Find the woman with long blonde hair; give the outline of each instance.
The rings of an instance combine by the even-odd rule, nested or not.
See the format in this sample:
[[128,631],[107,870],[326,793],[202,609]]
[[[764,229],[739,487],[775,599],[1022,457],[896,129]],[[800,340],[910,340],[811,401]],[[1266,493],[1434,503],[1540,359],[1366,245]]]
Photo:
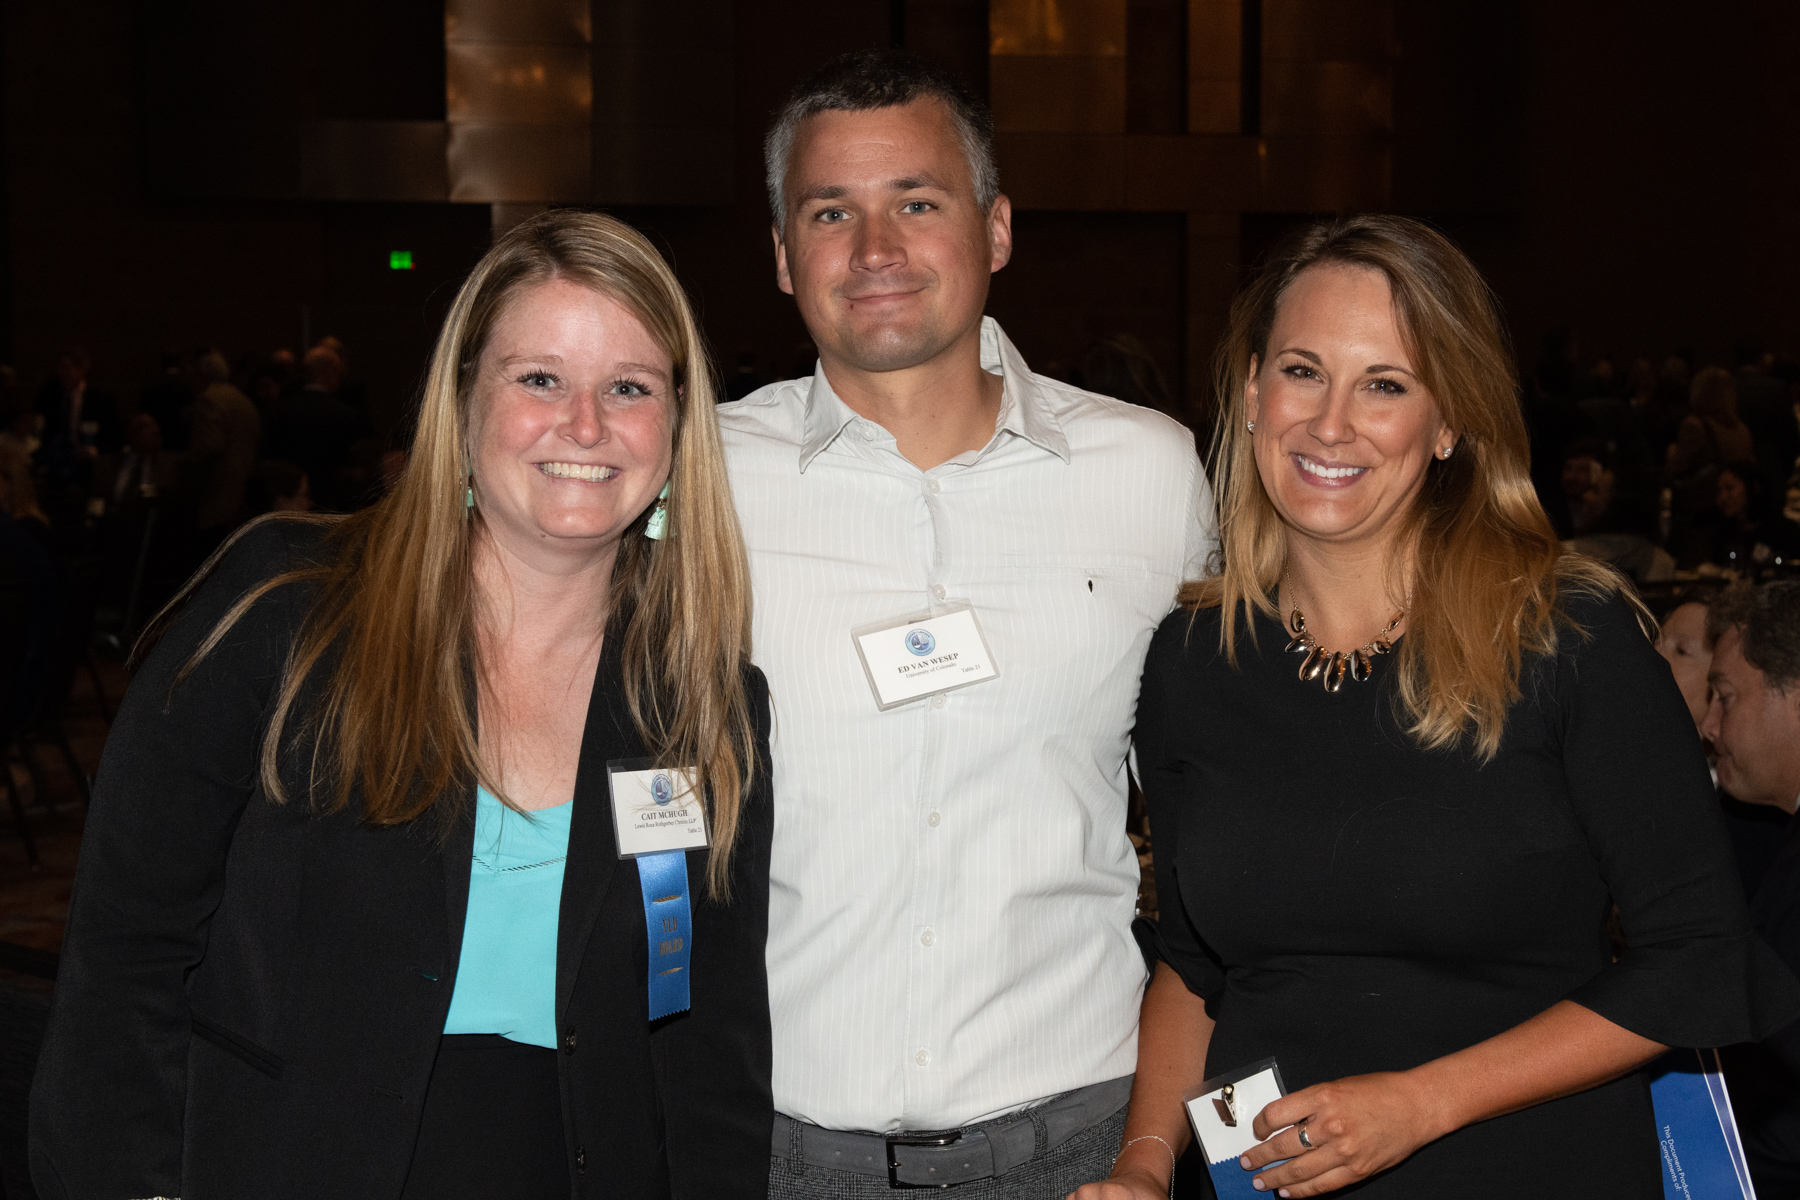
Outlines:
[[613,1195],[764,1196],[772,1115],[764,957],[770,828],[767,689],[748,661],[748,576],[714,421],[712,375],[690,307],[668,266],[635,230],[599,214],[558,210],[515,227],[476,266],[454,301],[433,355],[407,473],[383,502],[352,517],[267,516],[226,544],[167,613],[116,722],[99,774],[31,1117],[34,1181],[48,1197],[561,1197],[596,1181]]
[[[1563,552],[1532,491],[1526,436],[1497,308],[1476,270],[1446,239],[1414,220],[1368,215],[1318,223],[1296,233],[1236,300],[1218,366],[1222,412],[1214,447],[1224,572],[1189,584],[1148,652],[1136,740],[1154,843],[1160,914],[1125,1146],[1109,1181],[1082,1189],[1081,1200],[1162,1196],[1189,1133],[1182,1100],[1274,1060],[1288,1094],[1233,1110],[1235,1091],[1215,1091],[1243,1143],[1220,1159],[1230,1190],[1306,1198],[1354,1185],[1363,1197],[1661,1196],[1658,1138],[1641,1067],[1668,1047],[1748,1042],[1800,1015],[1800,988],[1750,929],[1694,726],[1626,583],[1604,566]],[[1616,903],[1628,946],[1614,962],[1604,924]]]

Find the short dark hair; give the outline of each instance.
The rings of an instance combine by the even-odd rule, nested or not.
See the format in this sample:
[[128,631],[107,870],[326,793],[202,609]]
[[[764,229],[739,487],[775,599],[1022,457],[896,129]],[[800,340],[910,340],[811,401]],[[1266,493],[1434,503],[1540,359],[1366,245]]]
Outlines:
[[1768,683],[1784,693],[1800,681],[1800,581],[1778,581],[1759,586],[1746,584],[1721,592],[1708,602],[1707,634],[1714,641],[1729,628],[1738,628],[1745,660],[1763,674]]
[[1000,191],[994,155],[994,126],[989,109],[952,74],[902,49],[884,49],[850,52],[830,60],[801,82],[792,92],[775,117],[765,141],[766,178],[773,219],[778,226],[785,220],[784,185],[791,152],[800,121],[824,111],[862,112],[903,105],[922,98],[935,98],[948,109],[969,163],[972,184],[978,204],[984,211],[991,208]]
[[1599,438],[1588,436],[1574,439],[1565,446],[1562,455],[1562,463],[1585,457],[1591,459],[1605,467],[1610,468],[1612,464],[1606,443]]

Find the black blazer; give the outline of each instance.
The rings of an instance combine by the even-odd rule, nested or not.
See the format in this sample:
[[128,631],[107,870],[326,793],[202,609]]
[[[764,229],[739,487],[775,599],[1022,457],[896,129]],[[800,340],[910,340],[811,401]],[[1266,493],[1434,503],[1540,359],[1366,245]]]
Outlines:
[[[176,669],[240,594],[308,553],[316,528],[277,523],[252,530],[190,602],[135,678],[106,747],[81,853],[65,949],[29,1113],[33,1180],[45,1199],[395,1197],[401,1192],[457,970],[468,893],[472,818],[442,843],[424,823],[380,830],[359,825],[352,812],[315,816],[306,803],[304,747],[282,758],[289,802],[271,803],[257,773],[260,736],[310,589],[290,586],[259,601],[195,672],[170,691]],[[759,672],[747,667],[762,766],[747,797],[729,905],[703,898],[707,852],[689,852],[694,891],[691,1011],[648,1023],[646,929],[635,864],[616,858],[604,764],[645,754],[622,702],[615,638],[609,637],[593,691],[581,751],[560,916],[556,1009],[571,1196],[764,1198],[769,1157],[771,1044],[764,959],[771,824],[767,690]]]

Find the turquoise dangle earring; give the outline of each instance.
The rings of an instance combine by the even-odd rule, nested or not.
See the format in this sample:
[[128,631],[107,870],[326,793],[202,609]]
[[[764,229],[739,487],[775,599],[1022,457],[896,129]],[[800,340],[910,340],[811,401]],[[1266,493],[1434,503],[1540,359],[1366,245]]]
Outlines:
[[670,482],[666,480],[646,524],[645,536],[654,540],[661,540],[666,536],[667,520],[667,501],[670,491]]
[[464,515],[466,519],[475,505],[475,499],[472,484],[472,465],[465,460],[465,510]]

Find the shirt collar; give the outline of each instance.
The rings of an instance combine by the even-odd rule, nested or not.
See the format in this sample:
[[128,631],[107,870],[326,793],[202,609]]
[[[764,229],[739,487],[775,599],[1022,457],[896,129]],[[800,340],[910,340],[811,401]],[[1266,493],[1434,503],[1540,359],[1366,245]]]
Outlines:
[[[993,318],[984,316],[981,328],[981,367],[1001,375],[1004,387],[995,431],[1015,434],[1068,462],[1071,452],[1058,420],[1045,401],[1041,385],[1028,368],[1017,349]],[[806,398],[798,467],[803,473],[858,415],[838,397],[825,376],[822,360],[816,367]]]
[[992,317],[984,317],[982,324],[982,368],[1000,373],[1004,384],[997,429],[1023,438],[1067,462],[1070,458],[1069,446],[1056,417],[1047,403],[1041,383],[1031,372],[1016,347]]
[[837,395],[827,380],[821,359],[816,365],[806,398],[799,466],[800,472],[805,472],[813,460],[830,445],[850,422],[857,419],[857,415]]

